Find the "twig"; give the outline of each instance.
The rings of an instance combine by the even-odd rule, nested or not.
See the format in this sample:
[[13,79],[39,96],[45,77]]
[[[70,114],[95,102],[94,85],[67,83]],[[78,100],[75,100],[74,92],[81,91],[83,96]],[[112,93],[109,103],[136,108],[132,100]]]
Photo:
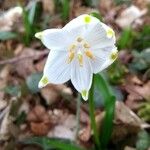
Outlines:
[[48,54],[50,52],[47,50],[45,50],[38,53],[35,53],[31,55],[23,55],[25,56],[21,55],[23,56],[18,56],[13,58],[1,61],[0,60],[0,65],[11,64],[11,63],[15,63],[19,61],[23,61],[22,60],[30,58],[34,59],[38,59],[43,56]]
[[76,110],[77,108],[76,113],[76,124],[77,122],[76,129],[76,133],[75,137],[76,141],[78,137],[78,132],[80,128],[80,110],[81,106],[80,108],[81,102],[81,97],[79,93],[77,99],[77,103],[76,107],[77,105]]
[[0,120],[3,118],[8,111],[9,109],[8,105],[0,114]]

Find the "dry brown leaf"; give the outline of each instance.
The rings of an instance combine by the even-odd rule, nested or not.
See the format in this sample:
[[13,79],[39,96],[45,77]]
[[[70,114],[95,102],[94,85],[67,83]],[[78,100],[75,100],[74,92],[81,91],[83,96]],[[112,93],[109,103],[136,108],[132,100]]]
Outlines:
[[75,12],[75,16],[73,17],[76,17],[83,14],[89,14],[93,12],[98,12],[98,10],[91,8],[83,6],[79,7],[78,6]]
[[132,24],[134,22],[142,16],[146,14],[147,13],[147,9],[146,8],[143,10],[141,10],[137,7],[133,5],[129,7],[122,11],[122,12],[118,18],[116,20],[117,25],[121,27],[122,28],[130,27]]
[[[92,134],[91,126],[89,118],[88,117],[86,124],[86,126],[85,126],[80,130],[79,135],[79,139],[84,142],[90,141],[89,140],[91,137],[93,133]],[[97,129],[100,130],[103,118],[104,118],[104,114],[106,113],[99,111],[97,112],[96,113],[95,118],[97,126]]]
[[14,55],[17,55],[21,54],[22,50],[23,52],[24,46],[23,44],[18,44],[14,51]]
[[34,135],[43,136],[41,135],[46,135],[50,129],[52,127],[50,125],[44,122],[38,123],[31,122],[30,127],[31,125],[31,131],[32,131]]
[[128,95],[126,100],[125,103],[129,108],[133,110],[137,110],[140,106],[140,104],[143,100],[143,98],[139,95],[133,92],[132,93],[128,93],[130,94]]
[[130,52],[126,50],[122,50],[120,51],[119,52],[119,59],[123,64],[127,64],[131,61],[132,57],[131,53],[128,53]]
[[117,101],[116,104],[115,120],[116,124],[121,124],[119,123],[124,124],[125,124],[136,127],[142,128],[144,124],[144,122],[131,110],[122,102]]
[[125,89],[128,94],[127,98],[125,102],[127,106],[131,108],[133,110],[137,110],[140,106],[141,102],[143,102],[145,100],[149,100],[150,98],[150,92],[149,94],[150,88],[150,81],[147,81],[147,83],[144,83],[135,76],[133,76],[129,75],[126,80],[126,82],[124,86]]
[[111,9],[111,12],[114,8],[114,2],[111,0],[106,0],[108,1],[104,0],[101,0],[99,4],[100,10],[101,13],[102,11],[102,14],[106,15],[106,13],[110,12]]
[[139,92],[139,96],[140,95],[145,99],[150,101],[150,79],[148,82],[147,80],[147,84],[146,82],[143,86],[135,86],[135,90],[138,94]]
[[12,125],[15,118],[10,114],[12,109],[13,109],[14,105],[14,104],[18,102],[17,99],[11,99],[11,100],[8,106],[5,108],[1,114],[2,115],[4,116],[1,116],[1,119],[3,119],[1,124],[0,127],[0,140],[8,140],[11,134],[10,130],[10,126]]
[[68,114],[67,118],[66,116],[65,119],[62,121],[58,122],[58,126],[57,124],[48,134],[49,137],[56,137],[69,139],[74,140],[75,138],[75,133],[77,124],[76,123],[76,116],[72,114]]
[[150,0],[133,0],[133,3],[137,6],[142,9],[147,7],[150,3]]
[[22,15],[23,10],[22,9],[21,7],[15,7],[13,8],[12,8],[6,12],[2,13],[4,14],[0,16],[0,31],[8,31],[12,30],[12,27],[16,21],[17,23]]
[[90,121],[89,115],[84,111],[81,109],[80,112],[80,119],[81,123],[83,123],[88,124]]
[[0,140],[8,140],[9,136],[10,138],[9,128],[9,124],[13,123],[12,122],[9,118],[9,111],[7,111],[7,113],[5,115],[3,120],[2,121],[0,128]]
[[36,106],[29,112],[27,116],[27,120],[30,122],[46,122],[46,123],[50,122],[50,117],[48,113],[49,112],[46,112],[45,108],[43,106],[39,105]]
[[54,128],[51,129],[48,134],[48,137],[54,137],[65,138],[74,140],[75,139],[76,125],[77,127],[76,120],[76,116],[73,114],[72,114],[68,111],[64,109],[65,110],[61,109],[54,109],[53,111],[49,111],[49,113],[53,123],[55,124]]
[[63,85],[58,85],[50,84],[45,87],[41,89],[41,93],[42,97],[46,100],[47,105],[51,105],[59,101],[64,97],[65,98],[70,97],[72,96],[72,92],[70,88],[69,88],[65,85],[61,84]]
[[5,88],[7,84],[10,71],[10,67],[11,66],[7,65],[3,68],[2,69],[0,72],[0,100],[3,100],[4,98],[4,92],[5,91],[1,90]]
[[41,89],[41,93],[42,97],[46,100],[47,105],[51,105],[52,104],[59,101],[60,99],[61,101],[61,97],[60,90],[58,90],[56,85],[50,84],[45,87]]
[[45,58],[43,59],[37,63],[36,62],[35,67],[37,71],[38,72],[43,72],[44,67],[47,59]]
[[88,125],[84,128],[79,131],[79,139],[84,142],[90,141],[89,140],[91,137],[91,129],[90,124]]
[[42,4],[43,4],[44,11],[49,12],[52,16],[54,13],[55,9],[55,5],[53,0],[42,0]]
[[75,140],[75,132],[76,131],[72,130],[64,125],[58,125],[56,126],[55,126],[53,130],[48,133],[48,137],[52,137],[63,138],[73,140]]
[[6,107],[7,105],[7,101],[6,100],[2,100],[0,97],[0,111]]
[[33,73],[36,72],[36,69],[34,65],[34,61],[38,59],[39,59],[39,54],[41,54],[41,52],[40,51],[36,51],[35,49],[28,48],[24,48],[19,55],[16,56],[19,57],[25,57],[24,59],[20,60],[18,60],[14,65],[13,64],[14,68],[21,77],[25,77],[24,78]]
[[33,134],[41,136],[39,135],[46,135],[49,131],[52,126],[51,120],[49,115],[48,113],[43,106],[39,105],[36,105],[29,113],[27,116],[27,121],[29,122],[30,126],[30,128]]
[[[33,59],[29,58],[27,59],[25,59],[19,62],[20,63],[16,62],[17,63],[13,66],[16,68],[14,68],[21,77],[26,77],[32,73],[36,71],[35,70],[33,63]],[[26,56],[30,55],[28,56],[35,55],[33,54],[37,52],[35,51],[34,50],[29,48],[25,48],[19,56]]]
[[126,150],[136,150],[136,148],[131,147],[127,146],[123,149]]
[[117,142],[122,139],[123,139],[127,136],[129,135],[136,134],[143,128],[149,128],[150,126],[150,125],[145,123],[131,110],[122,102],[118,102],[120,101],[116,102],[115,118],[114,123],[114,127],[112,137],[113,142]]

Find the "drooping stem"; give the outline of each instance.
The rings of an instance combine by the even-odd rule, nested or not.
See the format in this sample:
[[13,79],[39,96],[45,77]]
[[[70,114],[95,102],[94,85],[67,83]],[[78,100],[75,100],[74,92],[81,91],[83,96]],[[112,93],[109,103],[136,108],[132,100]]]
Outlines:
[[97,133],[99,133],[97,129],[95,117],[94,110],[95,110],[94,99],[94,79],[92,85],[92,86],[90,90],[89,97],[89,107],[90,115],[91,127],[93,131],[94,135],[94,138],[96,145],[98,149],[99,150],[101,149],[99,138],[99,134]]
[[80,110],[81,100],[81,96],[79,93],[77,99],[76,113],[76,124],[77,122],[76,128],[76,132],[75,139],[76,141],[78,137],[78,133],[80,126]]

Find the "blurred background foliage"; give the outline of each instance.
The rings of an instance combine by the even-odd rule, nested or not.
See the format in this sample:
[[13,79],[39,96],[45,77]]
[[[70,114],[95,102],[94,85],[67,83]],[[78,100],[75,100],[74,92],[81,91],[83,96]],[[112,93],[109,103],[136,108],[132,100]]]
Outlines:
[[[0,95],[0,99],[5,99],[8,101],[7,105],[12,108],[9,115],[15,119],[11,122],[17,126],[17,131],[21,124],[27,124],[26,130],[31,130],[32,135],[35,136],[35,130],[31,129],[31,122],[26,120],[30,111],[28,110],[17,111],[26,99],[31,110],[35,107],[32,106],[39,104],[43,106],[47,110],[57,108],[59,103],[57,101],[53,106],[51,104],[55,97],[61,97],[62,109],[65,102],[69,103],[67,99],[75,99],[77,95],[70,82],[66,85],[73,91],[73,95],[68,95],[55,87],[46,89],[52,92],[48,95],[44,90],[40,91],[38,88],[38,83],[41,76],[46,57],[48,53],[43,45],[33,37],[35,33],[48,28],[61,28],[72,19],[80,14],[87,13],[92,15],[109,25],[115,30],[116,34],[117,45],[119,52],[118,60],[114,63],[106,70],[101,73],[100,78],[95,77],[95,81],[104,85],[106,80],[106,86],[100,87],[97,85],[94,86],[94,100],[96,110],[103,111],[105,107],[105,100],[108,100],[110,105],[106,108],[110,110],[105,113],[110,113],[112,118],[113,113],[110,108],[114,105],[114,94],[117,101],[121,101],[145,122],[150,124],[150,97],[149,93],[150,89],[150,23],[149,15],[150,11],[150,3],[146,0],[63,0],[37,0],[27,1],[19,0],[13,1],[5,0],[0,2],[0,77],[0,91],[4,96]],[[149,128],[135,133],[131,132],[133,130],[131,123],[123,124],[128,130],[122,129],[121,133],[127,136],[120,136],[118,132],[120,128],[117,122],[114,126],[118,125],[117,131],[115,131],[118,137],[118,143],[114,143],[115,139],[107,140],[110,138],[112,130],[112,122],[106,119],[107,126],[101,126],[102,131],[99,131],[103,135],[95,138],[105,139],[102,143],[106,146],[108,142],[108,149],[121,150],[119,149],[128,150],[147,150],[150,146],[150,135]],[[55,139],[45,137],[49,133],[45,132],[44,137],[40,135],[40,137],[21,141],[24,145],[36,144],[40,145],[45,150],[51,149],[78,150],[82,149],[73,142],[69,140]],[[86,142],[79,139],[76,143],[86,148],[90,145],[91,149],[96,149],[96,139],[94,144],[90,138]],[[14,144],[15,146],[17,139],[20,143],[20,140],[11,133],[11,138],[3,141],[10,141],[5,145],[6,150]],[[19,6],[22,8],[22,12],[16,8],[17,15],[13,16],[12,17],[13,11],[9,13],[10,9]],[[130,134],[133,136],[134,142],[128,141],[127,139]],[[110,87],[112,92],[105,93]],[[90,115],[94,117],[97,112]],[[57,93],[51,98],[52,93]],[[106,130],[110,127],[109,134]],[[44,123],[44,128],[48,127]],[[46,100],[52,99],[50,102]],[[126,114],[122,117],[126,118]],[[95,136],[94,132],[91,136]],[[99,126],[103,123],[99,123],[98,126]],[[3,135],[0,130],[0,135]],[[128,146],[131,148],[126,148]]]

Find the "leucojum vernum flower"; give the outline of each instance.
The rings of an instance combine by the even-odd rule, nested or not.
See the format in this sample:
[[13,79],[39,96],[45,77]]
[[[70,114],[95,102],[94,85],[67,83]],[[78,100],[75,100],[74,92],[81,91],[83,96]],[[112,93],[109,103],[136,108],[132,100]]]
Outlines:
[[35,34],[35,37],[39,38],[42,42],[50,51],[47,61],[45,65],[42,78],[39,83],[39,87],[41,88],[45,86],[49,83],[57,84],[61,84],[71,79],[72,84],[73,84],[77,91],[81,93],[83,99],[86,100],[88,99],[88,95],[92,82],[93,75],[103,70],[107,67],[114,62],[117,57],[117,49],[115,45],[116,40],[114,31],[108,26],[103,23],[98,19],[90,15],[84,14],[74,19],[67,24],[61,29],[48,29],[41,32]]

